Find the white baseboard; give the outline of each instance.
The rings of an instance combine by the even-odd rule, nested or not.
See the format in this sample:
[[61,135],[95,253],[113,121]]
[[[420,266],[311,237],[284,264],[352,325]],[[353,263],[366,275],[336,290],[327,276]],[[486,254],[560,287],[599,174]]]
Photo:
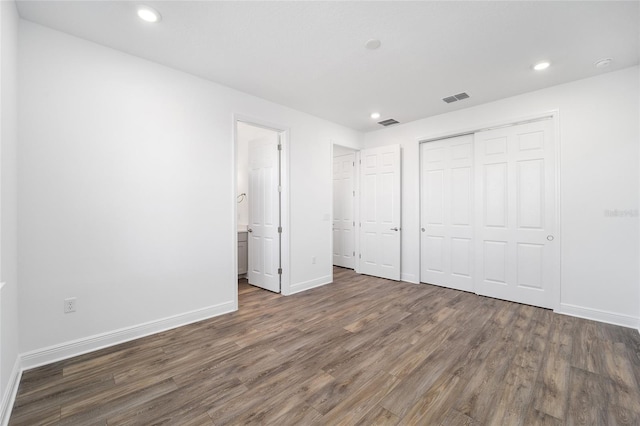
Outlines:
[[227,313],[237,310],[233,300],[201,309],[133,326],[67,342],[49,347],[28,352],[21,355],[22,369],[26,370],[83,354],[157,333]]
[[332,282],[332,278],[331,274],[326,276],[320,277],[315,279],[299,283],[292,284],[289,291],[286,295],[290,295],[318,287],[328,284]]
[[638,328],[639,318],[631,316],[614,313],[607,311],[590,308],[586,308],[570,304],[562,303],[560,305],[560,310],[555,312],[563,314],[597,321],[631,328]]
[[417,278],[415,274],[403,273],[401,273],[401,281],[417,284],[419,284],[419,280]]
[[16,397],[22,375],[21,362],[21,358],[19,354],[15,361],[8,383],[7,387],[4,392],[0,409],[0,425],[4,426],[8,425],[12,410]]

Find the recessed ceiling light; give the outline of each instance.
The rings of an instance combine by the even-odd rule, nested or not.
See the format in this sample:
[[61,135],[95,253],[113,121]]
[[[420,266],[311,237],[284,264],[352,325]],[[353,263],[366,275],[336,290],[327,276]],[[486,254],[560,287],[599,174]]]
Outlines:
[[550,65],[550,63],[546,61],[542,62],[540,62],[534,65],[533,69],[537,71],[539,71],[547,69]]
[[381,41],[377,39],[369,39],[365,44],[365,46],[367,49],[374,50],[378,49],[381,45]]
[[380,118],[380,113],[376,112],[375,112],[371,114],[371,118],[373,119],[377,119]]
[[604,58],[595,62],[595,64],[594,64],[596,68],[605,68],[609,66],[612,63],[613,59],[611,58]]
[[159,12],[154,9],[150,7],[145,5],[138,6],[137,13],[138,17],[143,20],[150,23],[156,23],[161,20],[161,16]]

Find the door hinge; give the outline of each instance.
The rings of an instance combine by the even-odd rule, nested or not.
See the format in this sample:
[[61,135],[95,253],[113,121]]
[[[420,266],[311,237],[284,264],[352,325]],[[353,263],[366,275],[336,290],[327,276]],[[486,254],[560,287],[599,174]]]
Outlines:
[[283,145],[279,144],[277,146],[278,151],[281,151],[282,150],[282,146]]
[[361,254],[359,254],[359,259],[361,259]]
[[355,162],[353,162],[352,165],[355,166]]
[[278,274],[281,275],[282,275],[282,268],[278,268]]
[[281,194],[282,190],[282,186],[279,185],[278,188],[278,192],[280,192]]
[[277,231],[279,232],[277,233],[282,233],[282,228],[283,227],[279,226]]
[[361,165],[361,160],[359,160],[359,164]]
[[352,191],[354,198],[355,196],[355,191]]
[[352,224],[353,227],[355,227],[355,221],[353,221]]

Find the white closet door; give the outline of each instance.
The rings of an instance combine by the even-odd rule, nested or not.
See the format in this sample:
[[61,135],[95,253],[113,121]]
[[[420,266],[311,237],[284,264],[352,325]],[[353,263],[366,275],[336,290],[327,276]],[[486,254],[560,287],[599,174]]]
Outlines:
[[249,213],[248,246],[248,271],[247,275],[249,283],[274,292],[280,292],[280,276],[278,271],[280,263],[280,244],[278,231],[279,221],[279,195],[278,191],[279,175],[279,152],[278,147],[279,137],[275,132],[273,136],[249,141],[249,188],[248,193]]
[[333,200],[334,204],[333,219],[333,265],[354,269],[354,217],[353,213],[354,209],[354,184],[355,152],[347,154],[334,157],[333,172]]
[[473,134],[421,144],[421,274],[420,281],[432,284],[468,291],[474,291],[473,273]]
[[475,134],[476,162],[475,166],[476,190],[476,255],[477,293],[484,295],[544,307],[553,307],[554,291],[559,285],[559,242],[556,238],[556,213],[555,152],[551,119],[482,132]]
[[360,219],[360,273],[396,280],[400,280],[401,212],[401,162],[399,145],[391,145],[361,151],[360,180]]

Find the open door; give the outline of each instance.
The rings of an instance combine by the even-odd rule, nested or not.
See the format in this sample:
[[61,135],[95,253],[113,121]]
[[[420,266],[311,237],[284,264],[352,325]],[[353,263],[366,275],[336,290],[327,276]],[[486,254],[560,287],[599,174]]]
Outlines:
[[347,268],[354,269],[354,256],[355,252],[354,241],[354,229],[355,225],[354,218],[354,199],[355,195],[354,186],[355,151],[334,157],[333,162],[333,265]]
[[359,230],[360,240],[360,264],[359,273],[400,281],[401,241],[401,169],[400,144],[361,150],[360,183],[361,187],[360,212],[361,221]]
[[249,209],[248,244],[249,253],[247,278],[250,284],[275,292],[280,292],[281,267],[280,262],[280,237],[281,233],[280,214],[280,162],[279,135],[274,131],[273,135],[250,141],[248,149],[249,171],[249,187],[248,191]]

